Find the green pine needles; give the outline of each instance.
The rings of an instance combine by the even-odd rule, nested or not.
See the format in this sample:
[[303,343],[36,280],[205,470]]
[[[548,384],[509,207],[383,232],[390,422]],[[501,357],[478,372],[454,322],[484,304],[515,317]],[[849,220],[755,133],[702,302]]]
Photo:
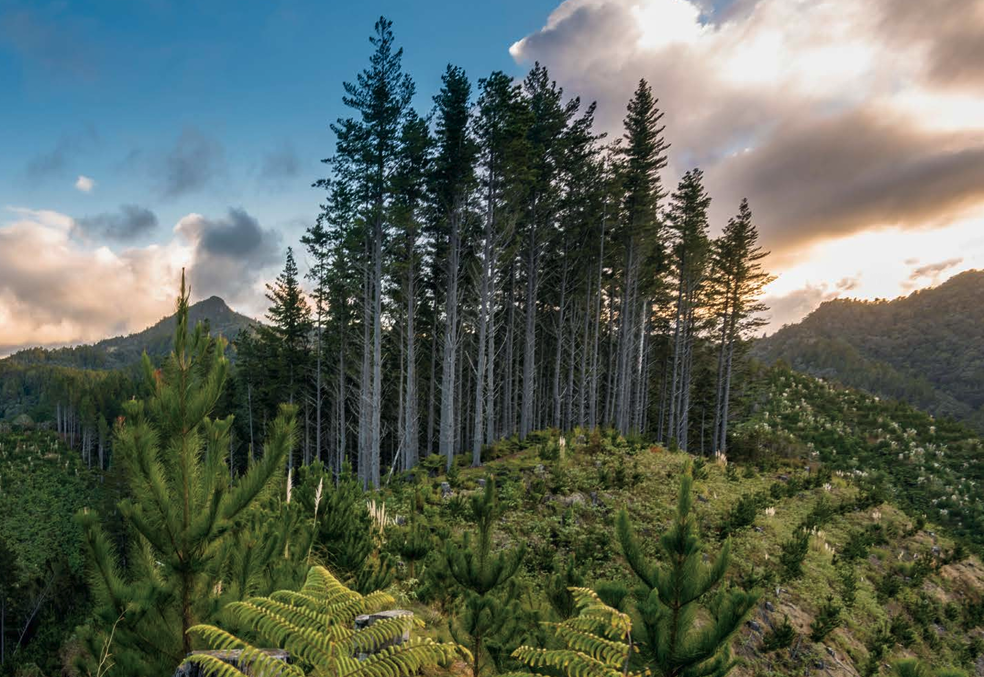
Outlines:
[[228,596],[223,596],[223,582],[249,573],[230,573],[236,532],[242,529],[260,495],[279,478],[295,438],[294,410],[285,406],[270,427],[263,455],[244,475],[232,481],[226,464],[233,418],[209,418],[222,394],[229,366],[223,338],[213,339],[202,325],[188,329],[188,300],[183,276],[172,352],[160,369],[154,369],[145,353],[142,363],[150,398],[127,402],[114,431],[114,449],[125,470],[128,498],[118,505],[127,526],[128,541],[123,547],[111,541],[95,512],[87,509],[78,514],[88,553],[91,586],[95,600],[95,617],[91,625],[79,631],[87,652],[82,669],[91,672],[108,646],[113,666],[111,675],[169,675],[191,649],[190,627],[215,617]]
[[726,541],[717,556],[704,561],[705,553],[699,537],[696,519],[693,513],[693,475],[689,465],[681,479],[676,515],[669,529],[659,540],[659,560],[654,562],[645,558],[624,510],[620,513],[617,524],[617,533],[626,561],[641,583],[635,602],[637,642],[640,646],[640,657],[656,677],[723,677],[736,665],[731,656],[730,640],[756,604],[759,596],[756,591],[746,591],[722,585],[730,561],[730,542]]
[[[396,603],[389,594],[379,591],[364,595],[346,587],[324,567],[316,566],[310,569],[305,583],[299,591],[286,590],[228,605],[225,610],[229,616],[268,646],[281,647],[290,653],[291,665],[268,655],[263,649],[213,625],[196,625],[189,630],[193,634],[203,637],[212,648],[219,651],[240,651],[239,664],[250,666],[247,673],[211,654],[192,654],[184,662],[198,664],[206,674],[215,677],[244,677],[248,674],[281,677],[329,676],[336,677],[410,677],[426,666],[447,665],[459,653],[469,658],[466,650],[454,644],[435,642],[427,638],[414,638],[398,643],[418,622],[409,614],[380,619],[361,629],[354,629],[355,617],[389,608]],[[359,654],[369,654],[360,661]]]
[[508,646],[519,631],[519,622],[522,612],[514,579],[526,552],[522,546],[508,551],[494,551],[492,540],[495,522],[499,515],[494,478],[488,477],[484,491],[471,496],[471,516],[476,526],[476,533],[466,532],[461,543],[447,542],[445,554],[447,571],[463,593],[463,605],[455,622],[450,623],[450,629],[456,641],[467,645],[471,650],[473,676],[478,677],[489,658],[496,662],[497,658],[507,656],[514,645]]
[[[560,623],[543,623],[565,647],[561,649],[548,649],[520,646],[511,655],[534,670],[546,670],[550,675],[558,670],[569,677],[642,677],[651,674],[648,667],[638,671],[630,671],[630,659],[638,649],[634,646],[632,638],[632,622],[630,616],[604,604],[597,594],[589,589],[572,587],[570,591],[579,613],[575,616]],[[517,674],[502,677],[521,677]]]

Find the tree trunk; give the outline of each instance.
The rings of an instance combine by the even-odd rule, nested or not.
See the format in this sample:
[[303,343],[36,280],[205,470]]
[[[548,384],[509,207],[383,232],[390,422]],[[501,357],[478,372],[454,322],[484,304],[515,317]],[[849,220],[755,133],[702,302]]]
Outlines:
[[445,458],[446,468],[450,469],[453,460],[455,441],[455,409],[457,354],[458,275],[460,248],[459,240],[457,204],[449,220],[450,233],[449,238],[447,293],[442,377],[440,435],[439,451]]

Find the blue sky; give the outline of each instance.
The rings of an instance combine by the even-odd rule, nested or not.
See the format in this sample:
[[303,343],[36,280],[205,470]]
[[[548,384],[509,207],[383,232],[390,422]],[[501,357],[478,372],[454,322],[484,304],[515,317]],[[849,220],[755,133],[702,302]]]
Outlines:
[[[0,146],[0,204],[50,209],[79,218],[115,209],[127,202],[154,210],[161,229],[169,229],[187,212],[215,215],[240,206],[266,226],[296,232],[316,214],[319,195],[308,185],[322,174],[320,159],[331,154],[334,140],[327,125],[345,112],[341,104],[342,84],[365,65],[370,49],[368,37],[380,13],[393,20],[398,42],[405,47],[405,66],[418,83],[417,107],[426,110],[449,58],[476,79],[498,68],[517,75],[523,72],[507,52],[510,44],[541,26],[555,2],[539,0],[372,2],[190,2],[105,0],[101,2],[4,4],[0,20],[0,91],[4,91]],[[180,146],[209,168],[183,182],[161,175],[160,161]],[[81,174],[96,181],[88,195],[73,186]]]

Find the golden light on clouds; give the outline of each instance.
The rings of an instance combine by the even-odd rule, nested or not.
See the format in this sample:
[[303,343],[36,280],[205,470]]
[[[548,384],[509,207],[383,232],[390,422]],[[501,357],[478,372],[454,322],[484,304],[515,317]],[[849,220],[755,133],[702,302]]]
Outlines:
[[716,13],[703,0],[566,0],[549,17],[542,28],[514,44],[510,51],[518,62],[541,61],[568,91],[599,103],[598,120],[613,134],[620,133],[624,106],[640,77],[648,80],[659,98],[671,147],[665,179],[670,189],[685,170],[701,166],[712,198],[712,231],[722,227],[742,197],[748,197],[765,246],[774,252],[769,265],[780,276],[768,289],[774,328],[799,319],[823,301],[838,296],[891,298],[940,282],[964,269],[984,268],[984,0],[937,0],[928,4],[906,0],[737,0]]

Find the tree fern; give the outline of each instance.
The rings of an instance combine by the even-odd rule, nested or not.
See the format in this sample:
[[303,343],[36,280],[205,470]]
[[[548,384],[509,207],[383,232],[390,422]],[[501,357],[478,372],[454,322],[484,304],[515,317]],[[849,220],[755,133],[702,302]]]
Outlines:
[[[558,671],[570,677],[642,677],[649,674],[648,668],[638,672],[630,671],[630,658],[637,650],[633,643],[631,618],[626,614],[604,604],[597,594],[589,589],[573,587],[569,589],[579,614],[560,623],[543,623],[565,647],[560,649],[547,649],[522,646],[513,651],[513,657],[535,670]],[[517,674],[504,677],[519,677]]]
[[[408,677],[426,666],[448,664],[459,651],[469,657],[464,649],[453,644],[437,643],[425,638],[413,638],[398,645],[394,642],[420,623],[411,615],[380,619],[367,627],[354,629],[356,616],[380,611],[396,603],[390,595],[381,591],[363,595],[346,587],[324,567],[316,566],[310,569],[305,583],[299,591],[288,590],[229,604],[225,612],[266,646],[281,648],[289,652],[294,661],[291,665],[269,655],[262,649],[221,628],[211,625],[196,625],[189,630],[191,634],[202,637],[211,648],[220,651],[241,651],[239,666],[248,666],[251,673],[274,677],[330,676],[335,677]],[[211,654],[191,654],[184,662],[198,664],[205,674],[217,677],[244,677],[247,673]],[[361,661],[356,657],[361,654],[370,654]]]

